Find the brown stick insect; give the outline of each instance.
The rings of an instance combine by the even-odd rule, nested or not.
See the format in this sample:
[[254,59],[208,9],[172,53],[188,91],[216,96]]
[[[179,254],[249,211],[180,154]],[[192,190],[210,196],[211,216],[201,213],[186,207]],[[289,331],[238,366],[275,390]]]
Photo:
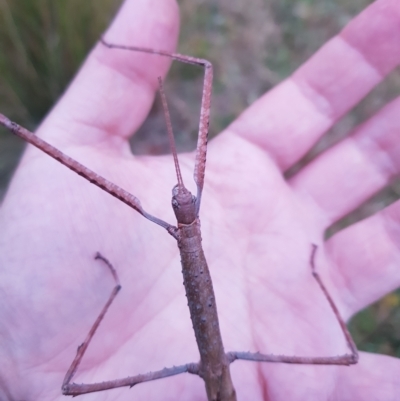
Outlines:
[[111,271],[116,284],[108,300],[84,341],[78,348],[76,356],[66,374],[62,387],[63,394],[73,396],[112,389],[125,386],[132,387],[140,383],[188,372],[204,379],[208,401],[233,401],[237,399],[230,371],[230,364],[237,360],[244,360],[258,362],[277,362],[291,364],[342,365],[357,364],[358,356],[357,349],[335,304],[315,269],[316,246],[312,246],[310,261],[312,273],[328,302],[343,332],[350,353],[338,356],[317,357],[276,355],[248,352],[225,351],[221,335],[214,292],[210,274],[202,247],[199,216],[205,173],[213,70],[210,62],[203,59],[146,48],[113,44],[101,39],[103,45],[114,51],[133,51],[149,53],[186,63],[202,66],[205,70],[198,139],[195,159],[194,178],[197,189],[196,197],[192,195],[183,182],[173,138],[171,122],[161,79],[159,78],[160,90],[177,178],[177,185],[173,188],[172,205],[177,221],[177,226],[172,225],[146,212],[136,197],[71,158],[22,127],[0,114],[0,123],[12,132],[40,149],[86,179],[133,208],[144,217],[165,229],[177,242],[181,257],[183,278],[193,327],[200,356],[200,361],[124,378],[97,383],[87,384],[74,383],[73,378],[90,343],[105,314],[121,288],[116,271],[111,263],[101,254],[97,254],[96,258],[104,262]]

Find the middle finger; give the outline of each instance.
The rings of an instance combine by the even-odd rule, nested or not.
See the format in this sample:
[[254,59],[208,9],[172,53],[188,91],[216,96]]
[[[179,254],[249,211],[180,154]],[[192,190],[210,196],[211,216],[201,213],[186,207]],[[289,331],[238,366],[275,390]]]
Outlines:
[[382,109],[374,116],[356,129],[353,134],[318,157],[289,181],[298,193],[306,193],[323,212],[329,225],[352,211],[378,191],[387,185],[390,180],[400,172],[400,143],[398,139],[400,135],[400,121],[398,117],[400,110],[400,98],[397,98]]

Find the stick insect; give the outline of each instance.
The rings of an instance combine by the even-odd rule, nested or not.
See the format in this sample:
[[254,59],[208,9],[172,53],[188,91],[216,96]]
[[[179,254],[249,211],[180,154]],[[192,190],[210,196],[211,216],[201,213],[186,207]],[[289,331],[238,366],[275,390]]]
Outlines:
[[357,349],[335,304],[315,269],[316,245],[312,246],[310,261],[312,274],[325,296],[343,332],[350,353],[338,356],[316,357],[288,356],[246,352],[225,352],[220,330],[216,302],[211,278],[201,243],[199,214],[205,175],[207,144],[213,72],[212,65],[208,60],[146,48],[113,44],[102,38],[101,43],[112,51],[137,51],[170,58],[182,62],[202,66],[205,70],[200,116],[199,132],[195,159],[194,176],[197,192],[195,197],[185,187],[180,170],[167,103],[161,79],[159,78],[160,91],[177,179],[177,183],[172,190],[172,205],[177,221],[177,226],[172,225],[146,212],[136,197],[71,158],[22,127],[0,114],[0,123],[16,135],[24,139],[78,174],[128,205],[149,220],[165,229],[177,242],[181,257],[184,284],[194,332],[200,356],[200,361],[125,378],[90,384],[77,384],[72,381],[82,359],[94,335],[109,307],[121,289],[117,273],[112,264],[102,254],[97,254],[96,258],[108,265],[116,284],[104,307],[91,328],[84,342],[80,345],[62,384],[62,394],[74,396],[126,386],[132,387],[137,384],[179,374],[185,372],[197,375],[204,380],[208,401],[235,401],[237,397],[230,373],[230,364],[236,360],[244,360],[258,362],[276,362],[292,364],[345,365],[357,363],[358,359]]

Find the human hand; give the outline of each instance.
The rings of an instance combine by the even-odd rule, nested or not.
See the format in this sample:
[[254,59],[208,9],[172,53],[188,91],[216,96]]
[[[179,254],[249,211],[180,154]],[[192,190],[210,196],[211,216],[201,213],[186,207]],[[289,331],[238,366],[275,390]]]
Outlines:
[[[303,356],[326,356],[347,353],[343,336],[325,299],[310,274],[309,259],[312,243],[319,244],[316,266],[345,320],[400,284],[398,246],[398,203],[322,242],[325,229],[383,187],[398,170],[396,142],[399,101],[393,101],[350,137],[319,157],[287,182],[282,173],[300,158],[330,126],[359,101],[398,61],[400,7],[393,1],[377,1],[292,76],[256,102],[216,139],[210,142],[201,215],[204,248],[213,279],[225,351],[246,351]],[[98,250],[116,266],[123,287],[85,355],[74,381],[87,383],[113,379],[199,360],[184,293],[178,251],[173,238],[115,199],[91,185],[34,148],[28,148],[0,210],[1,319],[2,323],[0,347],[2,364],[0,370],[2,398],[19,400],[62,399],[60,387],[66,371],[114,285],[107,269],[93,258]],[[169,60],[132,52],[112,51],[98,44],[63,98],[39,128],[38,134],[84,164],[139,197],[146,211],[173,223],[169,192],[176,181],[171,157],[132,157],[127,140],[147,115],[157,88],[157,75],[165,75]],[[395,358],[361,353],[359,365],[348,367],[295,366],[237,361],[230,367],[239,399],[342,400],[394,400],[400,390],[398,376],[400,365]],[[109,41],[174,51],[178,31],[178,14],[174,1],[127,1],[106,36]],[[86,399],[119,399],[184,400],[205,399],[204,383],[196,376],[182,375],[137,386],[82,396]],[[185,182],[191,189],[192,155],[179,155]]]

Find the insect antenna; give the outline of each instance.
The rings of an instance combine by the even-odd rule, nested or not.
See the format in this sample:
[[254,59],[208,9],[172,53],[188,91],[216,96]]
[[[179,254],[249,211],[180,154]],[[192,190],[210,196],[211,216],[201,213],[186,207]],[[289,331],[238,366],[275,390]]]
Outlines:
[[165,94],[161,77],[158,77],[159,87],[165,118],[166,122],[169,140],[170,146],[171,151],[173,156],[175,167],[178,183],[178,189],[181,190],[186,188],[184,186],[180,168],[177,154],[176,145],[173,133],[171,120]]

